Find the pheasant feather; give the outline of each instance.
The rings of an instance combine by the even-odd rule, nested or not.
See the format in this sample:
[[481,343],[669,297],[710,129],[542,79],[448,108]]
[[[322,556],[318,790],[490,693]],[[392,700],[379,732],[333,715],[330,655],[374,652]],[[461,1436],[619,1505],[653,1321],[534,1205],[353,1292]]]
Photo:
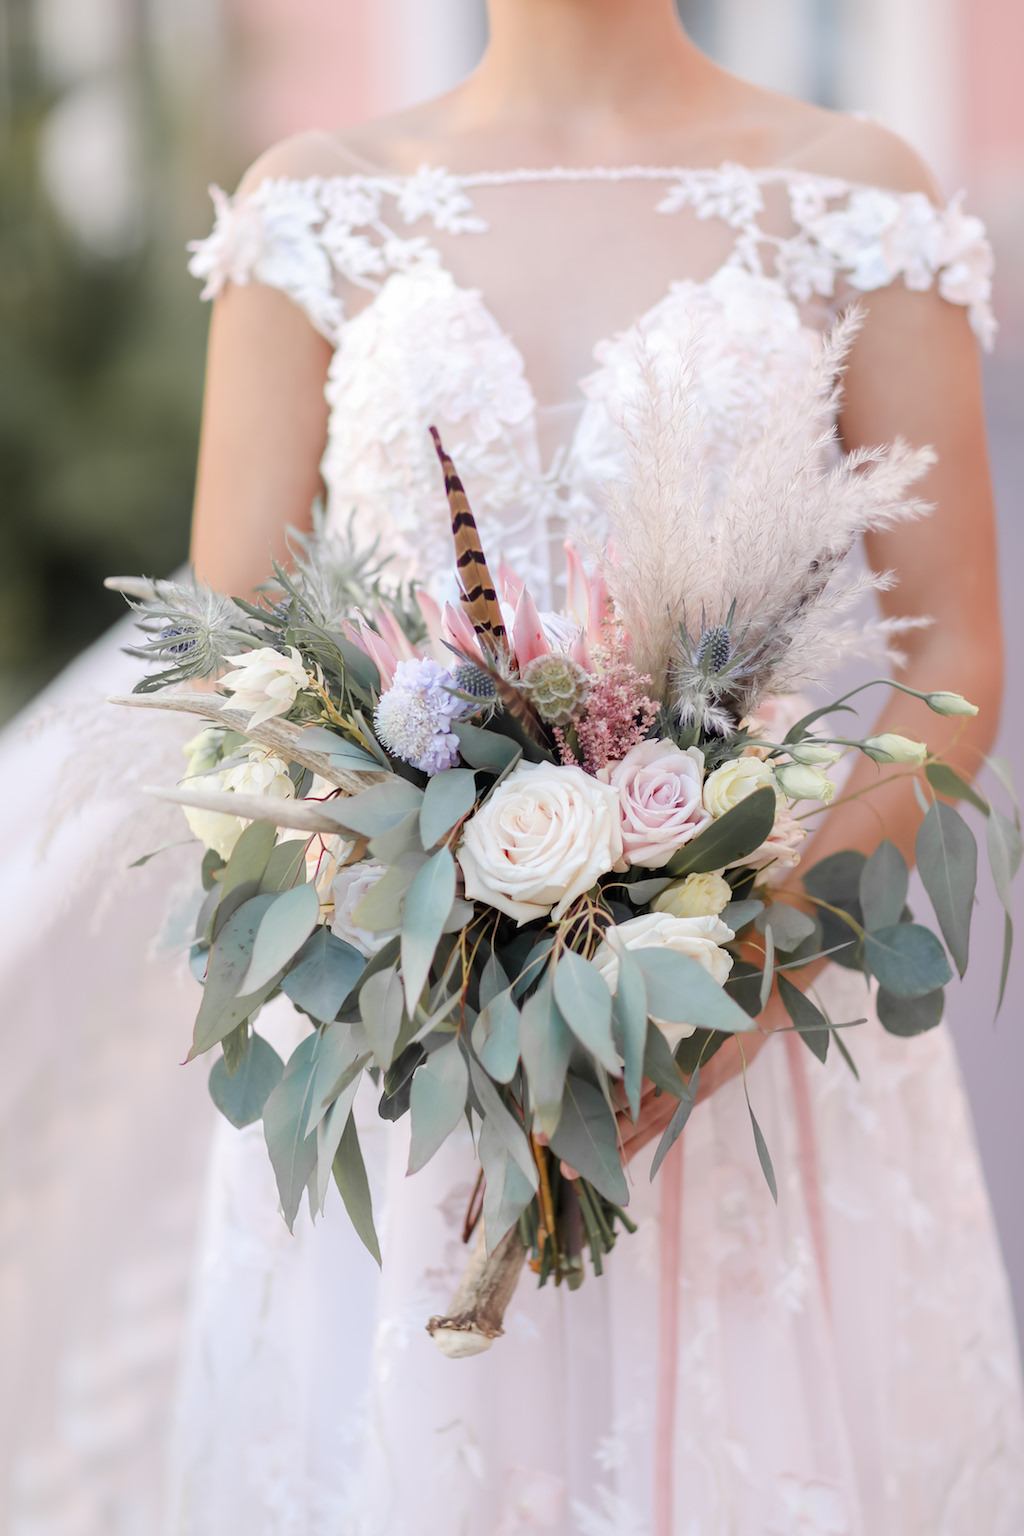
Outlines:
[[430,432],[444,472],[446,493],[451,511],[457,570],[463,607],[486,651],[496,659],[510,657],[509,645],[496,588],[484,554],[476,523],[462,484],[451,459],[444,450],[438,431],[432,426]]

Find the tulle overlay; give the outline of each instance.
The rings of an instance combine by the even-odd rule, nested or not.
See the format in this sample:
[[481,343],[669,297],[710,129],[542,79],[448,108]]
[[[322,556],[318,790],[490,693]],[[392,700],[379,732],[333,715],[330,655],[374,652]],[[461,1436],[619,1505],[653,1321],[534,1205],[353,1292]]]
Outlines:
[[[456,1134],[421,1174],[406,1179],[406,1126],[382,1123],[369,1092],[356,1105],[385,1258],[379,1274],[332,1194],[324,1220],[285,1230],[261,1133],[217,1126],[202,1199],[199,1182],[212,1119],[201,1064],[178,1072],[198,994],[180,955],[188,913],[173,893],[196,848],[174,850],[126,876],[130,859],[186,835],[179,820],[138,807],[137,787],[180,775],[182,724],[117,714],[97,701],[127,684],[114,636],[58,685],[48,727],[6,736],[0,766],[5,795],[4,1073],[0,1088],[0,1454],[6,1458],[4,1528],[20,1536],[526,1536],[1019,1536],[1024,1529],[1024,1415],[1008,1294],[951,1041],[944,1028],[904,1043],[880,1029],[862,978],[830,968],[819,988],[834,1021],[873,1016],[848,1038],[862,1081],[858,1085],[834,1050],[823,1069],[800,1044],[773,1039],[749,1072],[750,1093],[779,1173],[778,1209],[763,1182],[741,1086],[732,1083],[695,1111],[683,1139],[675,1210],[648,1177],[650,1152],[633,1163],[631,1210],[640,1227],[573,1296],[523,1279],[502,1338],[488,1355],[455,1363],[440,1356],[423,1325],[447,1304],[466,1257],[459,1235],[477,1169],[468,1133]],[[426,427],[436,423],[461,472],[489,554],[508,558],[545,608],[557,597],[565,532],[600,545],[606,528],[600,490],[626,463],[623,430],[645,356],[664,373],[696,368],[708,492],[729,472],[740,443],[769,419],[772,391],[801,377],[829,319],[872,290],[899,282],[910,305],[933,286],[990,340],[990,252],[978,221],[923,199],[795,172],[719,169],[452,176],[444,172],[266,181],[248,200],[221,199],[217,228],[192,259],[211,296],[228,282],[262,281],[289,293],[334,347],[325,474],[330,510],[442,596],[451,561],[445,500]],[[41,805],[66,799],[69,785],[86,806],[64,821],[45,864],[35,869]],[[279,1000],[257,1024],[285,1052],[301,1038],[302,1022]],[[667,1445],[673,1499],[655,1508],[655,1450]],[[662,1260],[662,1239],[678,1227],[681,1260],[674,1274]]]

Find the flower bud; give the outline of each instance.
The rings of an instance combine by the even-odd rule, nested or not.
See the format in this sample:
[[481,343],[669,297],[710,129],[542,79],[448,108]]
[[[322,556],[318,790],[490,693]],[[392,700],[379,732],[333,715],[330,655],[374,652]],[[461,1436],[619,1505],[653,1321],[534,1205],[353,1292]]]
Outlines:
[[861,745],[861,750],[878,764],[907,764],[922,765],[927,758],[928,750],[926,745],[893,733],[886,733],[866,739]]
[[808,766],[821,765],[826,766],[836,763],[843,754],[841,749],[809,740],[788,746],[786,750],[794,762]]
[[819,800],[827,803],[834,797],[835,786],[826,774],[815,768],[798,763],[780,765],[775,771],[776,781],[780,790],[791,800]]
[[945,716],[975,715],[979,713],[978,707],[972,704],[959,694],[941,691],[925,695],[925,701],[933,711]]
[[717,917],[732,900],[732,890],[727,881],[717,873],[690,874],[685,880],[673,882],[651,902],[652,910],[681,918],[712,916]]

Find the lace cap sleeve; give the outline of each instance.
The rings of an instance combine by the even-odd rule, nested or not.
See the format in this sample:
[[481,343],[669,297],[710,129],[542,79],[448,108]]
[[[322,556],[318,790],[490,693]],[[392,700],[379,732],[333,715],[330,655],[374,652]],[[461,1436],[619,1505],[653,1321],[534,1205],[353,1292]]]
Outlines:
[[941,210],[922,192],[901,193],[869,187],[851,189],[838,208],[815,207],[816,198],[806,188],[792,187],[794,218],[837,272],[843,273],[852,288],[870,292],[887,286],[901,277],[909,290],[927,290],[936,282],[943,299],[967,307],[971,325],[984,348],[991,351],[997,329],[991,306],[993,253],[981,219],[964,213],[962,192]]
[[204,281],[203,300],[215,299],[228,282],[243,286],[254,280],[283,291],[302,308],[318,331],[335,344],[344,321],[344,308],[335,288],[335,272],[325,235],[329,217],[322,183],[318,178],[302,181],[283,179],[266,180],[247,196],[231,198],[217,187],[210,188],[216,212],[214,229],[206,239],[190,243],[189,272]]

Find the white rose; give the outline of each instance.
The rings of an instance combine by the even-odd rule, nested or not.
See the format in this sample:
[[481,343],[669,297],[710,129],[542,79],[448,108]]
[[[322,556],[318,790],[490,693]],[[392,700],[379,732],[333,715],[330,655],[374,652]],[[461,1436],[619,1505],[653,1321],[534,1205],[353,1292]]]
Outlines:
[[[260,746],[249,750],[246,760],[218,774],[207,773],[197,780],[194,787],[287,799],[295,797],[295,787],[282,760]],[[205,846],[214,850],[225,860],[229,859],[242,832],[251,823],[244,819],[227,814],[184,806],[185,815],[192,832]],[[194,774],[202,760],[201,750],[193,755],[190,767]]]
[[227,658],[238,670],[221,678],[222,686],[234,694],[234,703],[239,709],[251,711],[249,722],[250,729],[275,716],[285,714],[294,704],[298,694],[312,686],[314,679],[304,666],[299,651],[290,646],[290,657],[268,647]]
[[704,783],[704,807],[716,819],[722,816],[754,792],[765,787],[775,788],[774,772],[769,764],[754,757],[745,757],[728,762],[710,774]]
[[[720,918],[713,915],[683,918],[652,912],[608,929],[593,961],[614,994],[617,988],[620,949],[667,948],[694,959],[723,987],[732,969],[733,958],[720,946],[732,940],[735,935]],[[655,1019],[673,1052],[682,1040],[692,1035],[699,1026]]]
[[466,824],[457,856],[464,875],[466,898],[481,900],[524,923],[549,914],[559,919],[571,903],[618,863],[623,854],[618,790],[594,779],[575,766],[521,763]]
[[674,882],[652,901],[651,906],[655,911],[681,918],[712,916],[717,917],[732,900],[732,890],[727,881],[718,873],[690,874],[685,880]]
[[378,931],[366,930],[353,922],[353,913],[360,903],[372,890],[386,872],[388,866],[381,863],[364,861],[353,864],[338,871],[333,882],[334,914],[330,927],[335,936],[348,943],[368,959],[380,951],[389,941],[400,933],[400,928]]

